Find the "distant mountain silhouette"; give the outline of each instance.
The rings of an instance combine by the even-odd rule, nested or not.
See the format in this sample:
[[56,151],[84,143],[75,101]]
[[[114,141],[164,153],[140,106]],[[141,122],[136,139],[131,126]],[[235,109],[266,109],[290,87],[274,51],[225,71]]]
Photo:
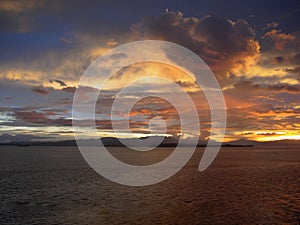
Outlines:
[[296,145],[300,145],[300,140],[285,140],[269,141],[261,142],[252,140],[244,139],[241,139],[233,141],[227,143],[227,144],[234,145],[245,145],[262,146],[283,146]]
[[[222,143],[222,147],[241,147],[264,146],[283,146],[296,145],[300,145],[300,140],[283,140],[277,141],[261,142],[252,140],[244,139],[240,139],[234,141],[226,142]],[[23,141],[15,140],[17,141],[2,142],[1,145],[29,146],[27,145],[34,146],[77,146],[76,140],[51,141]],[[125,147],[119,139],[110,137],[105,138],[101,138],[102,143],[106,146],[117,147]],[[163,141],[159,146],[162,147],[177,147],[178,140],[174,138],[170,137],[166,137]],[[81,140],[81,144],[85,146],[96,146],[100,139],[89,139],[85,140]],[[197,147],[204,147],[207,145],[207,141],[203,140],[199,140]],[[128,139],[120,139],[127,141],[133,139]],[[184,146],[189,146],[188,141]],[[216,141],[215,144],[219,144]]]
[[260,144],[260,142],[252,140],[244,139],[239,139],[237,140],[232,141],[226,143],[228,144],[233,145],[249,145],[256,146]]

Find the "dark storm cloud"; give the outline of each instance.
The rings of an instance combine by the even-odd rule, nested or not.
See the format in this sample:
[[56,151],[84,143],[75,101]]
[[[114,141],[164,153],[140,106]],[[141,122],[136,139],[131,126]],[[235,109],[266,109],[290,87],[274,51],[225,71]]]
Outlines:
[[65,87],[63,86],[67,86],[66,83],[60,80],[54,79],[56,80],[49,80],[50,83],[54,83],[53,82],[60,84],[58,85]]
[[202,19],[194,17],[184,17],[183,13],[168,11],[163,14],[157,19],[144,20],[132,26],[132,30],[133,34],[141,35],[146,37],[171,41],[178,43],[187,47],[199,54],[203,54],[203,48],[207,47],[218,52],[225,52],[234,53],[244,51],[248,51],[249,39],[253,39],[255,34],[253,29],[248,24],[245,20],[238,20],[235,22],[213,16],[208,16]]
[[186,17],[180,12],[167,11],[158,18],[149,19],[145,19],[133,25],[131,29],[131,38],[159,39],[176,43],[184,46],[193,51],[201,57],[212,67],[215,72],[218,71],[224,73],[228,72],[232,68],[238,65],[244,65],[248,56],[254,56],[259,53],[259,45],[254,39],[255,33],[254,31],[245,20],[239,19],[237,21],[233,21],[219,18],[214,16],[208,16],[202,19],[194,17]]
[[245,20],[240,19],[235,22],[228,20],[221,19],[214,17],[206,17],[199,25],[197,33],[201,36],[207,37],[207,43],[210,49],[213,49],[220,52],[228,52],[228,54],[233,54],[237,53],[251,50],[255,51],[257,49],[251,49],[249,42],[249,40],[253,40],[255,35],[254,31]]

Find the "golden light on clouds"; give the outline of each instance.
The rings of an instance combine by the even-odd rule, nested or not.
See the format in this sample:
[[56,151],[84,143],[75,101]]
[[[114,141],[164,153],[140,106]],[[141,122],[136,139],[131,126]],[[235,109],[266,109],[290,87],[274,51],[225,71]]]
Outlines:
[[258,42],[251,39],[249,39],[248,42],[248,46],[249,50],[244,53],[243,53],[234,59],[232,68],[231,68],[230,72],[235,74],[238,75],[246,75],[253,74],[253,67],[257,64],[259,60],[261,55],[260,50],[260,46]]
[[263,142],[270,141],[287,140],[300,140],[300,134],[295,134],[295,132],[287,132],[287,133],[283,135],[277,134],[279,135],[273,135],[261,137],[257,137],[256,140],[259,141],[265,141]]
[[267,38],[268,37],[274,40],[276,49],[281,51],[285,50],[285,45],[290,41],[292,41],[296,39],[295,36],[294,36],[290,34],[282,33],[282,31],[277,29],[272,29],[272,30],[266,33],[263,37],[263,38]]
[[[169,41],[184,46],[202,58],[213,71],[220,84],[225,98],[228,115],[228,134],[224,141],[229,141],[241,138],[263,141],[290,139],[299,139],[299,98],[300,88],[299,69],[300,56],[299,33],[284,28],[280,21],[272,21],[268,24],[261,24],[260,28],[254,26],[248,17],[232,20],[215,16],[193,17],[186,12],[168,10],[145,20],[138,17],[119,33],[118,26],[105,22],[90,20],[83,22],[84,18],[73,18],[71,27],[75,30],[65,30],[65,26],[52,36],[42,26],[48,26],[51,15],[55,17],[64,9],[71,9],[67,12],[72,14],[73,6],[56,1],[50,2],[34,0],[23,2],[16,0],[2,0],[0,4],[0,10],[9,23],[3,25],[4,33],[12,35],[1,48],[0,75],[0,101],[3,114],[0,119],[1,133],[10,132],[17,135],[18,129],[24,134],[34,133],[46,136],[61,133],[59,137],[69,137],[72,99],[81,77],[90,65],[99,57],[122,44],[145,39]],[[167,82],[157,80],[156,76],[168,79],[177,84],[190,95],[200,114],[199,118],[203,123],[204,139],[208,137],[210,114],[205,96],[195,82],[195,78],[177,67],[155,62],[144,62],[131,65],[116,72],[105,85],[103,105],[107,107],[115,98],[119,90],[141,77],[150,76],[142,81],[135,82],[126,98],[134,98],[143,91],[173,93]],[[114,64],[112,59],[101,65],[103,74],[96,74],[84,86],[87,93],[83,101],[89,101],[89,95],[95,93],[104,82],[103,75]],[[172,122],[172,134],[180,133],[174,118],[174,110],[170,110],[165,103],[160,103],[153,108],[158,109],[160,114]],[[137,118],[141,115],[151,117],[155,116],[155,111],[140,109],[132,112],[130,116]],[[134,121],[132,125],[137,133],[139,126],[141,133],[147,130],[140,121]],[[153,52],[172,61],[172,52]],[[106,127],[99,134],[103,137],[112,136],[111,130]],[[23,115],[30,112],[38,113],[41,118],[25,118]],[[99,115],[109,121],[107,108],[103,112],[99,110]],[[139,56],[147,54],[146,49],[134,49]],[[156,100],[148,98],[147,105],[154,106]],[[44,14],[50,16],[38,21],[37,11],[42,18]],[[126,60],[127,54],[122,54],[118,60]],[[50,107],[51,112],[42,111]],[[102,121],[102,126],[107,126],[106,122]],[[72,22],[66,18],[65,22]],[[58,24],[50,28],[55,29]]]
[[284,140],[300,140],[300,130],[257,130],[255,131],[251,130],[247,130],[249,131],[235,132],[235,135],[240,137],[241,138],[246,138],[246,139],[258,141],[263,142],[273,141]]
[[[142,63],[137,63],[129,66],[119,71],[113,75],[109,81],[108,80],[104,88],[105,89],[116,89],[123,88],[137,79],[144,76],[149,76],[149,78],[143,80],[144,84],[151,83],[154,85],[157,85],[158,90],[163,91],[173,91],[171,90],[161,90],[160,85],[163,85],[162,80],[156,81],[155,76],[165,78],[177,83],[187,92],[199,91],[199,87],[195,86],[195,78],[187,74],[182,70],[180,68],[169,65],[164,63],[150,62],[144,62]],[[95,84],[91,84],[92,86]]]

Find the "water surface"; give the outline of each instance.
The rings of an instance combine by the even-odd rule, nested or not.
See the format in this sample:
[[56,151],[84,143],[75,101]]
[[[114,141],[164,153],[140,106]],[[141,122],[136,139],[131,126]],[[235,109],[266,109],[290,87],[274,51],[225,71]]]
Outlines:
[[[202,173],[197,170],[200,159],[203,152],[203,147],[198,149],[188,164],[178,174],[163,182],[155,185],[144,187],[129,187],[116,184],[105,179],[93,171],[85,162],[76,147],[0,147],[0,224],[298,224],[297,214],[300,210],[300,150],[296,147],[287,147],[223,148],[211,166]],[[168,156],[170,149],[160,148],[148,156],[127,153],[123,148],[112,148],[111,150],[115,156],[132,164],[143,164],[152,163]]]

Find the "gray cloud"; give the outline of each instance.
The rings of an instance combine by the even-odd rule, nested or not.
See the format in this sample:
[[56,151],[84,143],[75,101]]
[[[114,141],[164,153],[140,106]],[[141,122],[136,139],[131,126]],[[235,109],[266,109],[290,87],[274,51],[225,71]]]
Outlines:
[[49,80],[50,83],[55,83],[53,82],[60,84],[58,85],[65,87],[63,86],[67,86],[66,83],[60,80],[54,79],[56,80]]
[[47,137],[37,136],[29,134],[19,134],[13,135],[7,134],[4,134],[0,135],[0,142],[3,143],[16,142],[31,141],[36,140],[47,139]]
[[42,87],[33,87],[32,90],[34,92],[45,95],[49,94],[49,92]]

